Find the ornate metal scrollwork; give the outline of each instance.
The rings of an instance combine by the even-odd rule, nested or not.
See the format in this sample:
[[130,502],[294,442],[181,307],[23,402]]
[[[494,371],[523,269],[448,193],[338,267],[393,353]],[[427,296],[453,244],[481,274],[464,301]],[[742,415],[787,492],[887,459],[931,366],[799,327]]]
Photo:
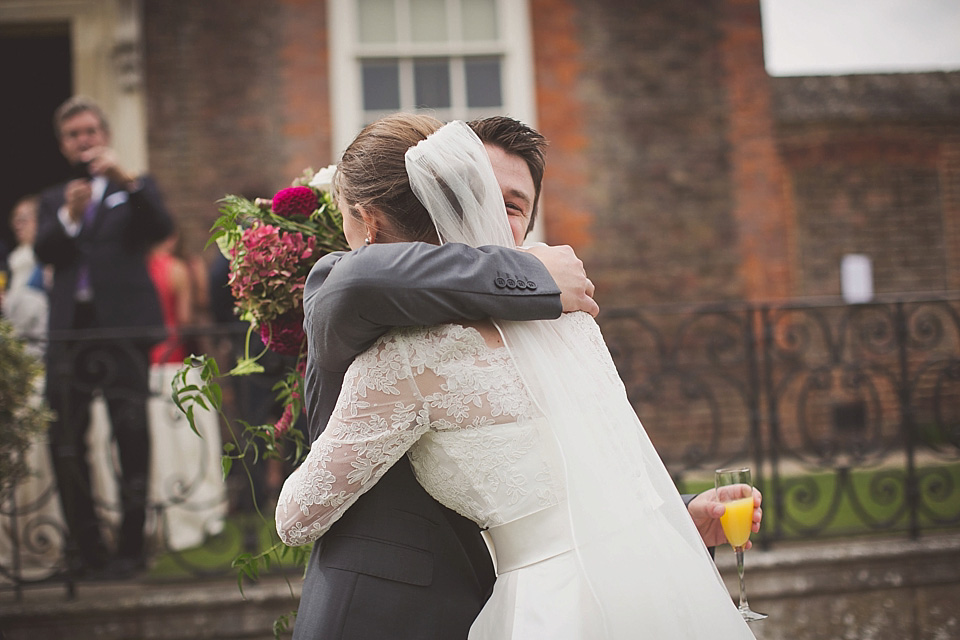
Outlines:
[[916,537],[922,530],[960,524],[960,303],[956,298],[919,299],[914,296],[858,305],[791,303],[758,307],[745,306],[605,312],[603,328],[632,400],[673,476],[679,480],[732,458],[759,466],[769,473],[766,505],[775,525],[762,533],[770,540],[841,534],[852,531],[900,531]]

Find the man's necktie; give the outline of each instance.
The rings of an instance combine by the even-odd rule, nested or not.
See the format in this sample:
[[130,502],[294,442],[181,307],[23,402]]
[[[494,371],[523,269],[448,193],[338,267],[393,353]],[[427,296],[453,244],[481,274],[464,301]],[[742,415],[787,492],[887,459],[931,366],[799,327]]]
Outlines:
[[[76,295],[77,299],[84,300],[91,300],[93,293],[90,281],[88,265],[85,262],[80,265],[77,278]],[[91,198],[84,212],[83,221],[84,227],[87,227],[93,223],[99,203],[96,199]]]

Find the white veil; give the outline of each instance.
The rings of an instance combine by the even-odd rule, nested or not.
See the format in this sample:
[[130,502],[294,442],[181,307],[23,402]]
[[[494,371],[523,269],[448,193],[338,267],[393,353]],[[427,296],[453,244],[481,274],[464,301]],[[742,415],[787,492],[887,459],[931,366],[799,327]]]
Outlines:
[[[605,636],[596,628],[590,637],[631,637],[637,630],[638,600],[650,598],[662,603],[666,620],[712,615],[708,610],[690,610],[690,601],[678,596],[691,590],[691,574],[681,557],[689,558],[688,564],[707,563],[711,569],[697,568],[699,578],[711,573],[719,583],[719,577],[671,479],[634,412],[594,320],[587,313],[575,313],[553,321],[496,322],[527,385],[546,417],[547,429],[559,448],[560,471],[566,479],[568,515],[581,571],[587,588],[582,606],[597,615],[586,617],[603,621]],[[452,122],[406,152],[406,168],[414,192],[430,213],[443,242],[509,246],[514,244],[500,190],[483,144],[466,123]],[[644,627],[651,637],[677,637],[669,622],[662,628]],[[638,578],[637,572],[650,569],[657,578]],[[652,591],[643,592],[643,583],[652,583]],[[726,604],[735,612],[727,595]]]

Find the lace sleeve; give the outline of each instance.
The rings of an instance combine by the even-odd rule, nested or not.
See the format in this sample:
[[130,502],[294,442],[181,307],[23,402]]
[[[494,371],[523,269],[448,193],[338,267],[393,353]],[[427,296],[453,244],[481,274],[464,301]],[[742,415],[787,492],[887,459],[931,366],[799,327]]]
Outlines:
[[395,463],[399,460],[430,426],[428,407],[416,387],[404,343],[394,335],[388,335],[357,358],[348,370],[339,399],[328,426],[313,444],[305,461],[285,481],[280,494],[276,511],[277,530],[282,542],[292,546],[306,545],[323,535],[337,519]]

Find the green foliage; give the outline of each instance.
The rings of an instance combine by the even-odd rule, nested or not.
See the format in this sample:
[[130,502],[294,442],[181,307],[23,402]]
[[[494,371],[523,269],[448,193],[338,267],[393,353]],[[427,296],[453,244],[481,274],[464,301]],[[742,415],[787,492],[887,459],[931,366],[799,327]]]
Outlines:
[[[172,397],[175,404],[186,417],[192,430],[199,436],[195,415],[198,408],[217,412],[230,433],[230,440],[224,443],[221,462],[225,479],[235,462],[240,462],[249,476],[248,460],[255,465],[262,459],[274,459],[285,460],[296,466],[304,459],[309,448],[301,431],[294,429],[278,430],[277,425],[269,424],[252,425],[242,420],[235,421],[242,429],[239,434],[234,425],[224,413],[222,387],[219,380],[223,378],[215,359],[205,355],[191,355],[184,361],[184,365],[176,374],[172,383]],[[279,401],[285,405],[295,405],[299,414],[299,400],[291,397],[302,380],[297,371],[290,371],[286,378],[274,386]],[[246,375],[251,371],[235,369],[225,375]]]
[[[178,371],[172,383],[172,399],[179,410],[187,417],[189,425],[196,435],[201,436],[196,426],[195,419],[195,411],[197,406],[206,411],[214,411],[223,416],[222,405],[222,389],[216,379],[220,377],[219,368],[215,359],[203,356],[191,356],[185,360],[185,366]],[[187,379],[192,370],[199,373],[200,382],[196,384]]]
[[281,615],[275,620],[273,630],[275,638],[279,639],[282,634],[287,633],[291,630],[290,625],[297,615],[294,611],[290,613]]
[[[242,429],[240,435],[224,412],[220,370],[214,358],[204,355],[193,355],[184,360],[184,365],[175,375],[172,385],[173,402],[187,418],[191,428],[199,436],[195,414],[198,407],[206,411],[216,411],[230,432],[230,440],[224,443],[221,463],[224,480],[238,461],[241,465],[247,477],[249,488],[258,516],[265,522],[274,522],[262,513],[256,499],[250,465],[265,459],[283,459],[295,465],[301,463],[309,448],[300,430],[288,428],[282,432],[272,424],[253,425],[241,420],[235,421]],[[311,547],[289,547],[281,542],[275,530],[271,528],[270,535],[271,546],[258,553],[241,552],[233,559],[231,566],[237,571],[237,585],[242,595],[244,579],[256,580],[275,565],[288,564],[305,567]],[[294,407],[298,416],[300,409],[299,395],[296,391],[303,378],[295,369],[286,378],[273,387],[284,406]],[[274,623],[275,639],[286,631],[296,614],[292,612],[281,616]],[[248,366],[232,370],[225,375],[248,375],[256,370]],[[256,363],[248,354],[246,360]],[[287,582],[293,596],[292,585]]]
[[310,554],[311,546],[299,547],[291,547],[280,542],[276,542],[265,550],[255,554],[245,552],[238,555],[233,561],[231,566],[237,570],[237,581],[239,590],[243,593],[243,582],[245,578],[254,581],[258,580],[262,572],[268,572],[272,566],[305,566]]
[[44,431],[53,415],[40,399],[37,390],[36,383],[43,371],[41,363],[26,352],[22,341],[14,337],[12,325],[0,318],[0,391],[0,496],[14,486],[29,473],[24,457],[35,437]]

